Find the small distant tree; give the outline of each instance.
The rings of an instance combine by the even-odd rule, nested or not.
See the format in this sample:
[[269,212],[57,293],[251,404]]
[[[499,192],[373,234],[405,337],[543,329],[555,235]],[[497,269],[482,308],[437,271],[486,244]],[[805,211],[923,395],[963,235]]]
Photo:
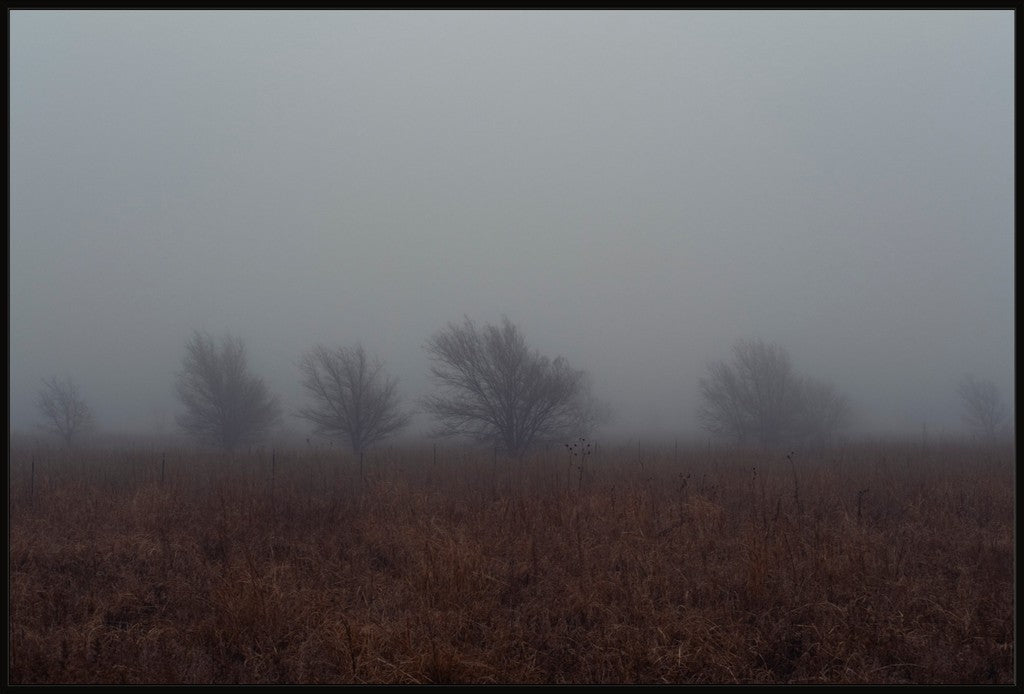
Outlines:
[[978,434],[988,438],[993,438],[996,434],[998,428],[1006,418],[1007,411],[996,384],[990,380],[976,378],[968,374],[960,382],[958,388],[965,423]]
[[764,447],[785,441],[806,440],[828,443],[836,432],[848,424],[851,412],[848,401],[832,384],[799,375],[792,367],[788,354],[783,348],[757,340],[739,340],[734,344],[732,362],[716,361],[708,365],[706,377],[699,380],[702,403],[698,410],[698,417],[705,430],[742,442],[755,441]]
[[801,386],[801,429],[803,434],[814,442],[827,444],[831,443],[834,435],[848,424],[851,414],[848,399],[831,384],[807,377],[803,379]]
[[359,454],[373,444],[388,437],[408,425],[411,416],[400,411],[396,379],[386,375],[380,362],[368,358],[362,346],[358,344],[352,348],[341,347],[330,349],[319,345],[303,356],[299,364],[303,377],[302,384],[313,399],[314,404],[301,409],[297,415],[313,423],[316,433],[346,439],[353,452]]
[[802,406],[801,380],[792,368],[788,354],[783,348],[757,340],[739,340],[734,344],[732,364],[722,361],[709,364],[707,377],[700,379],[700,387],[703,403],[697,414],[704,427],[711,432],[732,437],[741,442],[752,438],[765,447],[793,435],[799,429]]
[[587,435],[591,429],[608,416],[607,409],[592,396],[590,382],[586,372],[572,368],[562,356],[550,359],[529,348],[520,330],[505,316],[500,326],[488,325],[480,329],[467,316],[461,325],[451,323],[428,340],[426,349],[433,361],[431,372],[441,392],[423,398],[423,408],[439,422],[434,434],[442,436],[465,436],[476,442],[492,446],[516,457],[521,457],[534,445],[544,442],[563,442]]
[[43,419],[42,427],[47,431],[58,436],[68,448],[73,448],[84,434],[91,430],[94,422],[91,411],[80,394],[77,386],[70,377],[58,378],[43,379],[43,384],[38,397],[38,407]]
[[185,408],[185,412],[177,416],[177,422],[184,431],[200,440],[228,451],[259,440],[280,418],[280,408],[277,398],[271,395],[261,379],[250,374],[248,368],[245,347],[242,340],[229,336],[223,338],[219,349],[210,335],[196,331],[187,343],[182,371],[178,373],[176,387],[178,396]]

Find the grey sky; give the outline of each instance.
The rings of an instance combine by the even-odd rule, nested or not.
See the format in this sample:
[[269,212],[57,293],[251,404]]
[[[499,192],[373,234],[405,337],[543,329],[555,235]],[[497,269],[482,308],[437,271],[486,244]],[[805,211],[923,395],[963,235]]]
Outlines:
[[708,360],[727,356],[737,337],[760,337],[788,348],[798,369],[832,381],[851,396],[864,431],[956,430],[960,427],[955,382],[966,372],[995,380],[1010,399],[1013,378],[1013,11],[863,12],[354,12],[12,11],[10,15],[10,347],[12,427],[32,427],[41,377],[71,374],[107,430],[174,426],[173,377],[193,328],[245,338],[253,367],[292,411],[303,401],[295,360],[314,343],[362,343],[389,364],[407,404],[430,389],[423,343],[431,333],[466,314],[482,323],[510,316],[534,346],[592,372],[596,392],[615,407],[617,434],[696,435],[697,383]]

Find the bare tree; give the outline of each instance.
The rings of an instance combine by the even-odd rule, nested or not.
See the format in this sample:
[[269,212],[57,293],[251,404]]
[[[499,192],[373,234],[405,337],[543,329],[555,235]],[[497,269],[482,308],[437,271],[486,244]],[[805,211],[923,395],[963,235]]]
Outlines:
[[817,443],[830,444],[834,435],[848,424],[851,414],[851,410],[847,397],[836,390],[833,384],[805,377],[801,385],[801,403],[802,423],[800,427],[804,435]]
[[998,428],[1006,418],[1006,409],[995,382],[985,379],[978,379],[968,374],[961,380],[958,387],[958,393],[960,397],[963,411],[963,419],[974,431],[988,438],[993,438],[996,434]]
[[500,326],[488,325],[480,330],[467,316],[461,325],[451,324],[430,338],[426,346],[433,362],[431,372],[442,392],[424,398],[423,407],[440,424],[435,434],[443,436],[467,436],[476,442],[491,445],[513,456],[521,457],[535,444],[573,439],[585,435],[607,415],[607,409],[592,397],[589,379],[584,371],[573,369],[563,357],[549,359],[530,349],[518,328],[505,316]]
[[718,361],[708,364],[708,377],[700,379],[699,384],[703,403],[698,411],[698,417],[703,427],[711,433],[734,439],[740,442],[753,430],[753,415],[748,411],[747,390],[733,367],[724,361]]
[[318,345],[303,357],[299,364],[303,377],[303,385],[314,399],[315,404],[301,409],[297,415],[315,424],[315,432],[326,435],[346,438],[353,451],[358,454],[373,444],[399,431],[409,423],[410,416],[400,411],[396,379],[385,374],[379,361],[370,362],[361,344],[352,348],[339,347],[331,349]]
[[82,436],[91,429],[94,421],[91,411],[80,394],[77,386],[70,377],[58,378],[43,379],[43,386],[39,393],[38,404],[39,410],[44,419],[43,428],[60,437],[68,448],[73,448]]
[[739,340],[734,344],[732,364],[722,361],[711,363],[708,367],[708,375],[699,382],[703,403],[698,411],[698,417],[706,430],[742,441],[753,439],[764,447],[799,435],[805,406],[802,379],[793,371],[788,354],[783,348],[757,340]]
[[182,371],[177,376],[177,393],[186,410],[176,418],[179,426],[192,436],[228,451],[260,439],[280,419],[280,409],[277,399],[269,393],[262,380],[249,373],[244,343],[239,338],[224,336],[219,351],[210,335],[196,331],[186,345]]

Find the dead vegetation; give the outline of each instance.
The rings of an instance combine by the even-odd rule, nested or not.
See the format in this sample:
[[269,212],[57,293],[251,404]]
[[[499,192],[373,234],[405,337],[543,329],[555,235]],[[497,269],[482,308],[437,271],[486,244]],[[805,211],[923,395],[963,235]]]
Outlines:
[[65,453],[13,449],[10,460],[10,683],[1013,683],[1014,450],[949,446],[929,451],[891,445],[799,454],[717,453],[602,449],[580,463],[556,450],[519,462],[461,451],[384,451],[368,455],[362,472],[358,460],[337,451],[252,452],[231,457],[185,451],[119,450]]

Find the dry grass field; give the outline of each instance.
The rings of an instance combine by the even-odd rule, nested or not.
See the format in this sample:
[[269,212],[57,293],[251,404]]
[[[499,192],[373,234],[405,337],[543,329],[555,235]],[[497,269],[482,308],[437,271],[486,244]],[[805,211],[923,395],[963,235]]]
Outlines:
[[112,449],[69,454],[16,448],[9,452],[9,683],[1014,683],[1014,449],[949,446],[927,448],[890,444],[796,453],[600,449],[581,463],[562,448],[518,463],[461,449],[381,450],[360,463],[338,450],[252,451],[233,457],[182,450]]

